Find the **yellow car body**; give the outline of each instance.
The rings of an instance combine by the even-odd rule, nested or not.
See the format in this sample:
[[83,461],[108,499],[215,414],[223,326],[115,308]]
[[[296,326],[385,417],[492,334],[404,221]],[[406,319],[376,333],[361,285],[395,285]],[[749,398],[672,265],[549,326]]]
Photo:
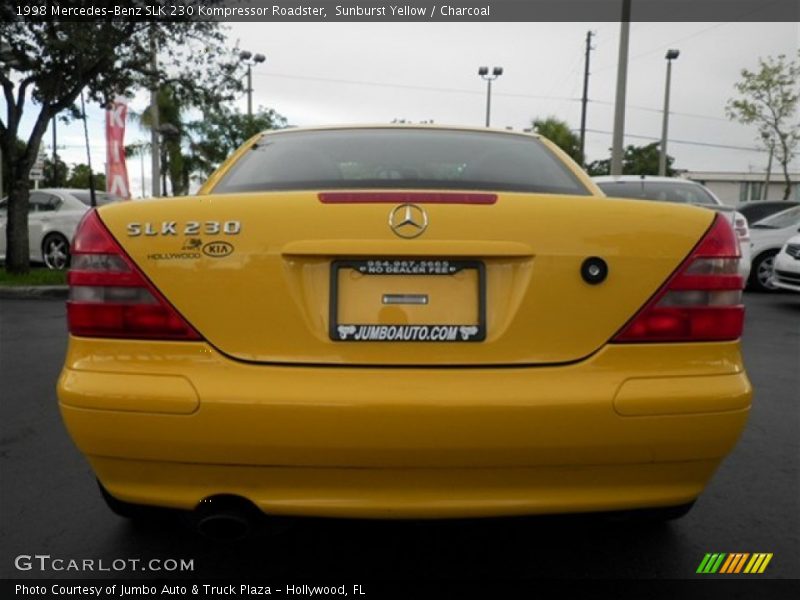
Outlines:
[[[678,506],[694,501],[734,445],[746,423],[752,394],[736,339],[698,342],[616,343],[611,341],[669,280],[714,222],[714,213],[699,208],[606,199],[582,171],[547,140],[541,141],[587,191],[580,195],[500,191],[493,204],[423,203],[428,228],[413,240],[400,237],[386,224],[397,202],[323,203],[318,189],[215,194],[214,189],[251,149],[255,138],[231,157],[194,197],[125,203],[99,208],[98,218],[144,276],[200,335],[192,340],[130,339],[72,334],[57,391],[64,423],[108,493],[123,502],[191,510],[218,494],[245,498],[267,514],[384,518],[434,518],[600,511]],[[383,341],[356,343],[331,338],[332,265],[338,260],[405,259],[480,262],[485,278],[485,339],[468,343]],[[344,267],[336,273],[338,318],[376,325],[418,323],[464,324],[474,316],[477,271],[463,270],[448,279],[361,275]],[[579,276],[584,259],[599,256],[608,260],[608,279],[591,286]],[[371,306],[388,289],[397,294],[433,298],[429,306]],[[200,224],[197,234],[180,234],[187,221]],[[226,234],[226,223],[239,222],[240,232]],[[391,190],[416,197],[419,189]]]

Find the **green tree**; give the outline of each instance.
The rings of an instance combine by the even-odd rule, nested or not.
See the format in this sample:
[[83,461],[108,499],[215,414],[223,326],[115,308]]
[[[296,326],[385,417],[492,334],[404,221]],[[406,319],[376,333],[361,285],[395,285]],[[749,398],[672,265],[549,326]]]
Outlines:
[[533,127],[536,132],[553,142],[579,164],[583,165],[583,158],[580,151],[580,138],[572,131],[567,123],[553,116],[550,116],[545,119],[537,119],[533,121]]
[[[7,108],[6,115],[0,119],[0,141],[4,160],[9,166],[9,193],[6,267],[10,272],[23,273],[29,269],[29,250],[27,221],[29,189],[28,177],[49,121],[55,114],[79,116],[75,102],[83,90],[87,91],[89,100],[105,106],[114,96],[168,83],[183,97],[198,105],[211,106],[232,97],[232,92],[241,90],[241,65],[233,49],[224,48],[225,37],[217,22],[193,20],[148,22],[131,19],[85,21],[81,22],[27,20],[17,16],[13,3],[0,3],[0,81]],[[27,100],[33,100],[36,112],[33,126],[22,151],[15,146],[21,119]],[[149,0],[119,0],[115,5],[125,9],[140,8],[150,4]],[[153,71],[150,61],[151,40],[159,49],[159,67]],[[64,0],[59,6],[78,5],[78,0]],[[220,0],[208,0],[212,5]]]
[[788,168],[789,164],[796,155],[800,136],[800,124],[795,116],[800,100],[800,51],[797,52],[797,60],[789,60],[783,53],[776,58],[759,59],[758,69],[754,72],[744,68],[741,72],[741,80],[734,85],[739,96],[728,101],[726,111],[728,117],[741,123],[756,125],[758,132],[757,140],[772,152],[781,165],[785,181],[784,200],[789,198],[791,191],[791,181]]
[[[169,179],[173,196],[188,194],[190,169],[190,161],[183,153],[183,144],[186,134],[185,125],[183,120],[188,107],[183,98],[170,84],[161,87],[156,97],[158,109],[159,131],[161,141],[160,150],[160,159],[162,182],[162,192],[165,196],[167,192],[166,180]],[[139,121],[143,128],[152,131],[153,121],[149,107],[140,114],[130,113],[131,117]]]
[[[659,169],[659,142],[654,142],[644,146],[628,145],[624,151],[622,165],[622,175],[658,175]],[[610,159],[594,161],[586,167],[590,176],[610,175]],[[667,165],[666,172],[667,176],[674,176],[677,172],[671,167],[675,159],[668,154],[666,161]]]
[[192,160],[191,167],[194,174],[201,180],[205,180],[231,153],[256,134],[263,131],[287,127],[287,122],[285,118],[272,109],[261,107],[250,117],[227,106],[222,106],[219,110],[206,113],[203,118],[192,123],[187,127],[192,136],[190,147]]
[[[77,164],[72,169],[69,176],[66,180],[65,185],[70,188],[85,189],[90,189],[90,180],[89,176],[90,172],[88,165],[84,164]],[[94,189],[97,191],[105,191],[106,187],[106,179],[104,174],[94,171]]]
[[68,171],[67,165],[60,158],[57,153],[56,155],[55,169],[52,158],[46,158],[43,165],[44,187],[64,187],[67,179]]

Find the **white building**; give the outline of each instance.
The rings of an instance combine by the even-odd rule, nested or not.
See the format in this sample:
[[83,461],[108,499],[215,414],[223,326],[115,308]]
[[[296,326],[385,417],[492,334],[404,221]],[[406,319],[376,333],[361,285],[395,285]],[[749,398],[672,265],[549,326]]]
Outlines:
[[[767,199],[772,200],[779,200],[783,199],[785,183],[781,170],[773,170],[769,186],[765,196],[765,186],[766,174],[754,172],[722,172],[700,171],[688,171],[681,173],[682,177],[704,184],[718,197],[728,205],[736,205],[740,203]],[[800,172],[790,172],[792,187],[789,200],[800,201]]]

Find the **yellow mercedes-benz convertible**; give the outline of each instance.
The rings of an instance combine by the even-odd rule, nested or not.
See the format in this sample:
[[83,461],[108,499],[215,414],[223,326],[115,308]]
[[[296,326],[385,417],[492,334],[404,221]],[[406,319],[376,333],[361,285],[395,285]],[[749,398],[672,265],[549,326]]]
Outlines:
[[259,514],[391,518],[466,517],[644,509],[669,518],[686,512],[737,440],[747,420],[752,391],[739,354],[743,320],[738,242],[726,220],[703,208],[607,198],[563,152],[539,136],[502,131],[418,126],[285,129],[248,140],[207,182],[196,196],[108,205],[87,213],[73,241],[68,307],[69,348],[58,386],[61,413],[72,438],[91,463],[107,502],[122,514],[147,505],[200,511],[203,521],[239,517],[248,507]]

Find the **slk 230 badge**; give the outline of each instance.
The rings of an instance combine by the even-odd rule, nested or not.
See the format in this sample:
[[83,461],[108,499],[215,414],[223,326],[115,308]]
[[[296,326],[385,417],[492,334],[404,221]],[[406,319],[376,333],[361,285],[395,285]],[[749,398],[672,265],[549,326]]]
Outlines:
[[130,237],[134,237],[142,235],[149,236],[165,235],[163,236],[182,234],[188,236],[201,235],[199,234],[216,235],[222,234],[229,235],[238,235],[241,230],[241,222],[232,220],[230,221],[188,221],[182,225],[175,221],[164,221],[160,223],[146,223],[133,222],[127,224],[127,232]]

